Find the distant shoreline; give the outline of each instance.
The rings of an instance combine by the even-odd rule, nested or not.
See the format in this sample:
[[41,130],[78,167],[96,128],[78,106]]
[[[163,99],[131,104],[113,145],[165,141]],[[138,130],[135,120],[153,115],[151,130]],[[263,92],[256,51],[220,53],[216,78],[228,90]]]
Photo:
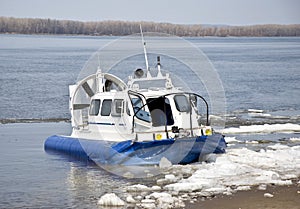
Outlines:
[[208,36],[217,37],[300,37],[300,24],[284,25],[271,24],[261,25],[234,26],[224,25],[211,25],[199,24],[187,25],[166,23],[146,22],[110,21],[88,22],[77,21],[33,18],[0,17],[0,34],[16,34],[39,35],[76,35],[99,36],[122,36],[134,34],[140,32],[140,25],[142,25],[144,33],[145,32],[163,33],[183,37],[210,37]]
[[[95,37],[93,38],[99,37],[103,38],[108,37],[106,38],[123,37],[120,35],[95,35],[77,34],[58,34],[40,33],[34,33],[30,34],[24,33],[1,33],[0,31],[0,36],[3,35],[15,35],[34,36],[55,36],[60,37],[58,36],[75,37]],[[180,36],[183,38],[299,38],[300,36],[300,35],[298,36],[224,36],[226,37],[222,36]],[[128,35],[123,35],[126,36]]]

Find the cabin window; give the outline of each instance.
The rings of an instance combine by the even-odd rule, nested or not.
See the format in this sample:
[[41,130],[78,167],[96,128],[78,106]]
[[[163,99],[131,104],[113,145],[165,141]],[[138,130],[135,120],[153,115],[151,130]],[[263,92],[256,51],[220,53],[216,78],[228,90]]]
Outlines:
[[[134,112],[135,114],[138,110],[139,112],[143,110],[144,110],[144,106],[143,108],[144,104],[143,101],[140,97],[136,96],[135,96],[131,98],[131,100]],[[142,109],[140,108],[143,107]]]
[[142,109],[138,109],[140,110],[136,110],[136,117],[141,120],[148,122],[151,122],[151,120],[149,112],[146,111]]
[[142,107],[144,105],[142,99],[138,97],[133,97],[135,98],[131,98],[132,104],[134,109],[138,109]]
[[[135,117],[146,122],[151,122],[151,120],[150,113],[146,111],[145,110],[144,104],[142,99],[139,96],[135,95],[131,95],[131,101],[134,112]],[[127,114],[130,115],[130,112],[128,107],[127,110]]]
[[91,102],[89,113],[89,115],[94,116],[98,115],[99,114],[100,104],[101,103],[100,99],[93,99]]
[[104,101],[103,99],[101,111],[101,116],[109,116],[111,112],[111,108],[112,100],[110,99],[105,99]]
[[121,99],[115,99],[113,102],[112,111],[112,115],[115,116],[121,116],[121,114],[123,111],[123,100]]
[[172,125],[174,124],[174,121],[172,112],[170,104],[169,99],[164,97],[161,97],[157,98],[153,98],[147,99],[147,104],[150,111],[151,112],[152,124],[155,127],[159,126]]
[[187,97],[184,95],[175,95],[174,98],[175,103],[176,107],[179,112],[189,112],[189,103]]

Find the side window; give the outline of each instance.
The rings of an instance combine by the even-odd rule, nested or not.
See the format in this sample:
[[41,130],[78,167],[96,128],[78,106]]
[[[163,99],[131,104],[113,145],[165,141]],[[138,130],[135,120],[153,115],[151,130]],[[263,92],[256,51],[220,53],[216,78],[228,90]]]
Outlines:
[[93,99],[91,102],[89,113],[89,115],[94,116],[98,115],[99,113],[100,105],[100,101],[101,103],[100,99]]
[[132,104],[134,109],[138,109],[143,106],[143,102],[141,98],[137,97],[133,97],[132,99],[131,97]]
[[190,107],[187,97],[184,95],[175,95],[174,98],[175,104],[178,111],[183,112],[189,112],[189,108],[190,110],[189,105]]
[[124,106],[123,101],[122,99],[116,99],[113,101],[112,112],[112,116],[121,116],[121,114],[123,110],[123,104]]
[[112,100],[108,99],[105,99],[104,101],[103,99],[101,111],[101,116],[109,116],[111,112],[111,108]]

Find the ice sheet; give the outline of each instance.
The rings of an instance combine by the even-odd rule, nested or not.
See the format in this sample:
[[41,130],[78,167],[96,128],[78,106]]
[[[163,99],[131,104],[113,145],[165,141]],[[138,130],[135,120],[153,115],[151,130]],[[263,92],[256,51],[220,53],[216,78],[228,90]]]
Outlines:
[[[164,177],[156,181],[157,185],[150,187],[141,184],[128,186],[127,191],[127,196],[129,195],[133,198],[129,198],[130,202],[136,202],[138,206],[153,208],[161,206],[172,208],[179,205],[184,208],[184,201],[195,201],[199,197],[208,197],[217,194],[224,194],[228,195],[241,190],[248,190],[252,188],[266,189],[270,184],[275,185],[291,185],[293,179],[299,178],[300,174],[300,146],[295,146],[291,147],[286,145],[279,144],[275,144],[259,151],[255,151],[245,148],[238,148],[228,149],[226,154],[216,155],[215,162],[209,163],[199,163],[188,165],[174,165],[166,171]],[[151,190],[155,187],[156,191]]]
[[229,128],[225,128],[222,132],[224,134],[238,134],[257,133],[273,133],[292,132],[300,132],[300,125],[296,124],[287,123],[285,124],[271,124],[257,125],[245,126],[241,126],[237,128],[233,127]]

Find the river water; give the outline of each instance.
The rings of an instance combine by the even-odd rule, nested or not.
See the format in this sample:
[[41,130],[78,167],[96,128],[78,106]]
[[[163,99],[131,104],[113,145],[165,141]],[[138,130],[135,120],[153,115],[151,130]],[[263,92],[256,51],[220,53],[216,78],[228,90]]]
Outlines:
[[[44,140],[49,136],[55,134],[70,135],[71,129],[69,122],[55,122],[49,123],[49,121],[64,121],[70,118],[68,107],[68,85],[73,84],[85,63],[94,52],[118,37],[62,36],[15,35],[0,35],[0,120],[4,124],[0,124],[0,149],[1,155],[0,164],[1,168],[0,175],[0,208],[48,207],[72,208],[94,208],[101,195],[108,192],[114,192],[122,197],[126,185],[141,183],[152,185],[155,179],[145,182],[141,180],[129,180],[112,175],[88,162],[80,162],[65,156],[46,154],[43,149]],[[243,125],[244,124],[253,125],[269,123],[277,125],[283,123],[300,124],[300,38],[289,38],[285,37],[271,38],[230,37],[224,38],[206,37],[204,38],[186,38],[202,50],[212,63],[219,75],[225,91],[227,106],[227,127]],[[225,135],[237,138],[238,142],[231,147],[245,146],[254,151],[273,143],[290,143],[289,139],[300,137],[298,132],[280,133],[275,131],[243,134],[232,132]],[[243,144],[249,140],[265,142],[261,144]],[[20,122],[37,121],[41,123],[20,123]],[[298,145],[293,142],[291,146]]]
[[[13,118],[11,119],[38,118],[46,119],[55,118],[69,118],[68,103],[68,85],[73,84],[85,63],[94,52],[118,37],[52,36],[0,35],[0,81],[1,85],[0,90],[1,107],[0,119]],[[227,106],[227,110],[229,114],[245,112],[249,109],[259,109],[274,116],[286,116],[291,117],[300,115],[300,108],[299,104],[300,92],[299,80],[300,76],[300,38],[235,38],[188,38],[195,46],[200,48],[212,63],[219,75],[225,91]]]

